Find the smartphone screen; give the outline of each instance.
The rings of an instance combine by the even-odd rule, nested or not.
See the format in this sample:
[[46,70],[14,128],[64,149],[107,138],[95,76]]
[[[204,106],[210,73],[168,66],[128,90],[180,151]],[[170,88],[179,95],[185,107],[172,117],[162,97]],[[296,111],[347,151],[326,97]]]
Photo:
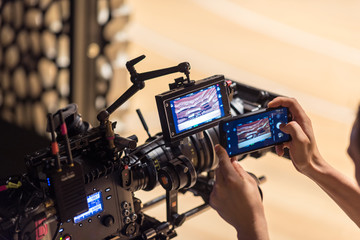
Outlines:
[[291,139],[290,135],[285,133],[280,130],[280,125],[283,123],[287,123],[292,120],[290,114],[287,108],[281,107],[282,108],[268,109],[246,114],[220,122],[220,134],[221,144],[228,152],[229,156],[233,156],[251,152],[264,148],[270,147],[283,142],[290,141]]

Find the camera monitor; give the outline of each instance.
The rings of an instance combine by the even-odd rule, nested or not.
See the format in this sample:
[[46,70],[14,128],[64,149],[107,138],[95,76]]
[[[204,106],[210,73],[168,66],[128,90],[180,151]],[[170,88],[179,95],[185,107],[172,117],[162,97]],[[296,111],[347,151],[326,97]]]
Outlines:
[[270,147],[291,140],[291,136],[279,130],[282,123],[287,123],[291,120],[291,116],[287,108],[283,107],[278,108],[261,110],[259,111],[250,113],[222,121],[219,126],[220,136],[220,143],[228,152],[229,156],[233,156],[251,152],[264,148]]
[[165,141],[172,143],[180,140],[186,137],[217,125],[219,121],[230,116],[230,109],[227,90],[227,85],[223,75],[217,75],[197,81],[194,85],[179,88],[157,95],[156,99],[160,120]]

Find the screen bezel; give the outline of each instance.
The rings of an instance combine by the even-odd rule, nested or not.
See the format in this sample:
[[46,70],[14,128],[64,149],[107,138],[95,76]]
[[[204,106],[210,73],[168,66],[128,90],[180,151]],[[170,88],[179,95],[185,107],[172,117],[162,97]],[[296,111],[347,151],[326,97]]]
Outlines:
[[230,154],[229,154],[228,143],[228,137],[226,133],[226,123],[230,123],[239,122],[236,125],[247,118],[273,111],[280,109],[286,109],[288,122],[292,121],[291,113],[290,112],[288,108],[284,107],[280,107],[276,108],[272,108],[264,109],[254,112],[247,113],[230,119],[225,120],[220,122],[219,126],[220,138],[220,144],[225,148],[228,153],[230,157],[234,156],[247,154],[249,153],[258,151],[258,150],[270,148],[276,145],[278,145],[285,142],[291,141],[291,137],[289,134],[289,139],[281,141],[265,146],[260,146],[254,149],[243,151],[239,150],[235,152],[234,151]]

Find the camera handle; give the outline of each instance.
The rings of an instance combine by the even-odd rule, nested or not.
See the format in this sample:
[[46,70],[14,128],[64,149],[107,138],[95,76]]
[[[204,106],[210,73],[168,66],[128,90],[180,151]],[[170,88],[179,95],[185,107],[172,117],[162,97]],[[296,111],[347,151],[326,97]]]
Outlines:
[[137,92],[145,87],[144,81],[166,75],[178,72],[183,72],[186,76],[189,83],[190,81],[189,77],[190,71],[190,63],[186,62],[181,63],[176,66],[157,70],[141,73],[137,73],[137,72],[134,66],[136,64],[145,58],[145,54],[127,62],[126,67],[130,74],[130,79],[133,84],[128,90],[124,93],[111,105],[105,110],[103,110],[97,115],[97,119],[102,123],[106,122],[106,121],[113,112],[129,99]]
[[193,208],[181,214],[178,214],[178,190],[167,190],[166,193],[166,203],[167,221],[174,229],[181,226],[184,222],[192,217],[193,217],[208,209],[210,205],[206,202],[203,204],[199,206]]

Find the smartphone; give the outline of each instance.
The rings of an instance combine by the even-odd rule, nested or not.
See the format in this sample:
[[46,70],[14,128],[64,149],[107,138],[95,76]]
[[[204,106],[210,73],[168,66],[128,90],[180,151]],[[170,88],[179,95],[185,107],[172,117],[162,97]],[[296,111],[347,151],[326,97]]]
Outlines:
[[291,136],[281,131],[279,126],[284,122],[286,124],[291,121],[291,115],[287,107],[281,107],[279,108],[271,108],[245,114],[221,121],[219,126],[220,136],[220,143],[226,150],[230,157],[247,153],[274,146],[291,140]]

